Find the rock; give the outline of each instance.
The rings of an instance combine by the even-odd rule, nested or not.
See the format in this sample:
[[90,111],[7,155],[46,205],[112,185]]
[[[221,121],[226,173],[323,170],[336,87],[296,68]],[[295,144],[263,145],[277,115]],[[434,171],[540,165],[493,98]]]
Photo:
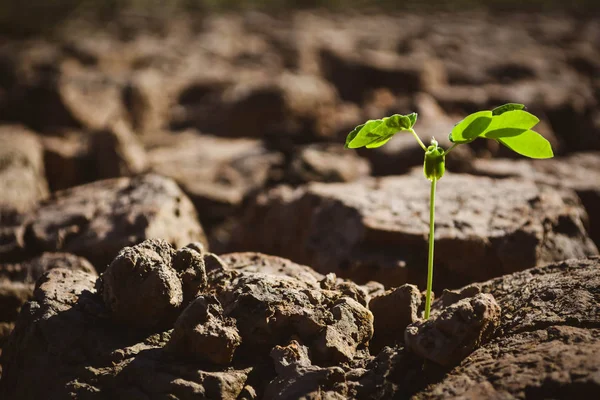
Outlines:
[[16,327],[15,334],[11,337],[2,354],[3,376],[0,385],[0,396],[7,398],[19,397],[25,399],[77,397],[94,397],[100,395],[116,398],[173,397],[188,399],[200,397],[235,400],[244,388],[250,369],[200,370],[197,365],[167,361],[162,350],[168,341],[169,333],[159,333],[147,337],[133,336],[125,330],[114,328],[110,319],[105,318],[101,296],[96,293],[94,287],[95,277],[84,272],[55,269],[48,272],[38,281],[34,300],[25,306]]
[[470,289],[474,285],[480,292],[493,294],[502,309],[501,323],[498,329],[497,335],[507,335],[544,328],[550,325],[567,325],[587,327],[592,327],[600,321],[600,314],[595,302],[593,293],[600,282],[600,278],[595,269],[600,262],[597,256],[587,259],[566,261],[520,272],[506,277],[496,279],[479,284],[468,285],[464,290]]
[[584,152],[544,161],[536,160],[512,160],[478,159],[474,160],[470,167],[469,172],[473,174],[482,175],[499,178],[517,177],[534,181],[539,184],[549,185],[560,188],[567,188],[575,191],[581,200],[589,218],[589,230],[590,236],[597,246],[600,245],[600,152]]
[[44,157],[49,183],[53,191],[60,190],[102,179],[141,174],[149,168],[146,153],[140,141],[123,120],[118,120],[106,125],[105,129],[93,132],[84,132],[73,130],[62,130],[57,136],[44,136],[42,140],[44,145]]
[[156,175],[151,174],[130,178],[122,178],[100,181],[58,192],[35,212],[30,224],[31,237],[26,246],[33,251],[39,249],[45,251],[64,251],[86,257],[101,273],[122,247],[134,245],[148,238],[162,238],[178,247],[194,241],[205,241],[203,230],[197,221],[196,213],[191,203],[172,180]]
[[5,213],[2,217],[0,228],[0,254],[4,262],[14,262],[23,259],[25,246],[25,230],[24,221],[26,217],[22,215],[14,213],[10,213],[13,215],[8,215]]
[[279,153],[269,151],[258,141],[250,139],[228,139],[190,133],[172,136],[173,145],[152,149],[149,153],[151,168],[156,172],[174,179],[195,204],[202,220],[208,224],[222,220],[233,213],[241,204],[246,195],[252,191],[263,187],[268,180],[271,168],[283,161]]
[[335,48],[328,47],[321,50],[320,55],[321,68],[325,77],[335,85],[342,99],[360,103],[368,90],[381,87],[388,88],[394,93],[415,93],[421,91],[426,91],[445,84],[445,72],[441,64],[432,58],[414,57],[409,61],[408,57],[398,55],[391,52],[372,50],[367,50],[358,55],[353,49]]
[[311,139],[335,139],[339,128],[331,125],[330,121],[334,119],[336,123],[340,123],[343,118],[332,117],[340,107],[337,90],[330,82],[316,75],[289,73],[283,73],[277,80],[277,87],[281,90],[285,106],[284,113],[285,117],[278,121],[273,131],[268,132],[270,140],[281,145],[283,133],[296,143],[304,143]]
[[39,42],[24,49],[18,55],[15,82],[10,92],[11,106],[9,110],[11,117],[39,131],[50,131],[66,127],[78,129],[102,130],[112,121],[123,115],[123,105],[121,99],[122,82],[92,67],[81,66],[78,62],[64,58],[55,42],[51,45]]
[[22,282],[16,282],[2,279],[4,280],[0,280],[0,320],[6,322],[12,322],[16,320],[20,309],[31,297],[33,289],[31,284],[26,284]]
[[229,137],[238,137],[267,138],[280,146],[287,146],[288,142],[305,143],[310,139],[332,137],[337,131],[327,121],[339,105],[336,90],[330,83],[318,76],[287,72],[274,75],[253,72],[246,74],[238,73],[235,81],[230,80],[236,71],[232,71],[232,75],[224,79],[208,79],[204,82],[191,85],[180,94],[178,107],[172,113],[171,128],[195,128],[203,132]]
[[[591,394],[600,393],[600,386],[594,373],[599,345],[600,332],[595,327],[600,321],[600,315],[594,296],[600,280],[597,271],[600,261],[597,256],[588,259],[567,261],[520,272],[479,284],[474,284],[463,289],[472,291],[477,290],[494,295],[502,309],[500,324],[493,341],[475,351],[440,382],[420,394],[415,398],[442,398],[448,394],[470,398],[506,396],[516,397],[527,393],[533,396],[545,397],[552,396],[577,397],[581,394]],[[436,302],[434,308],[441,304]]]
[[175,327],[170,340],[165,349],[168,353],[173,353],[183,358],[192,358],[220,365],[227,365],[231,363],[236,349],[241,343],[241,338],[235,325],[234,320],[223,316],[223,310],[217,299],[211,296],[200,296],[195,299],[180,315],[175,323]]
[[518,334],[492,343],[474,352],[454,371],[441,382],[416,395],[414,399],[443,399],[449,396],[468,399],[485,398],[513,398],[525,396],[540,398],[554,397],[567,398],[600,394],[600,387],[595,371],[597,367],[597,356],[600,346],[600,329],[584,329],[566,326],[551,326],[545,329]]
[[351,379],[348,373],[349,398],[365,398],[382,400],[392,398],[410,398],[430,382],[436,379],[439,367],[435,364],[431,363],[424,364],[422,359],[403,347],[384,347],[378,355],[367,364],[361,374]]
[[[293,190],[283,185],[259,195],[247,208],[233,238],[231,247],[239,250],[252,249],[282,256],[311,266],[321,273],[332,272],[361,284],[375,279],[391,288],[408,282],[424,284],[427,256],[429,186],[420,171],[407,176],[381,178],[341,184],[311,184]],[[451,288],[531,267],[549,261],[597,254],[597,249],[587,235],[583,223],[586,215],[573,192],[554,189],[527,181],[509,179],[496,181],[487,178],[448,174],[438,185],[436,221],[436,278],[433,283],[438,287]]]
[[104,130],[115,120],[123,115],[123,105],[121,99],[121,83],[97,71],[69,67],[64,69],[58,81],[56,90],[62,105],[74,120],[78,122],[78,126],[93,130]]
[[237,271],[233,269],[209,274],[209,280],[228,317],[235,318],[242,340],[242,346],[246,348],[263,349],[267,351],[277,344],[290,339],[290,333],[298,336],[310,349],[316,362],[328,364],[351,360],[356,354],[371,338],[373,331],[371,313],[361,304],[337,291],[320,289],[313,284],[281,274],[273,275],[261,272],[251,272]]
[[291,340],[289,344],[285,346],[276,345],[271,351],[270,355],[273,360],[277,374],[284,375],[290,371],[296,371],[300,368],[304,367],[308,367],[312,365],[308,352],[308,348],[295,340]]
[[294,185],[302,184],[312,182],[348,182],[355,181],[370,175],[370,167],[368,162],[355,154],[344,149],[342,144],[314,144],[301,147],[294,153],[284,178],[284,182]]
[[46,271],[56,268],[60,268],[74,270],[78,270],[95,275],[94,267],[84,258],[68,253],[44,253],[40,256],[19,264],[0,264],[0,279],[6,279],[12,281],[16,281],[28,284],[34,284]]
[[338,366],[325,368],[312,365],[308,353],[308,349],[293,339],[287,346],[275,346],[271,352],[271,356],[274,362],[278,377],[271,381],[265,389],[264,399],[291,399],[319,397],[329,399],[345,399],[347,394],[345,371]]
[[479,294],[472,298],[464,299],[442,310],[440,314],[434,315],[427,320],[415,322],[407,327],[404,334],[404,339],[407,347],[418,355],[440,365],[448,367],[456,365],[477,348],[486,343],[493,335],[500,324],[500,317],[501,309],[491,294]]
[[[239,252],[221,255],[219,259],[223,263],[220,269],[213,269],[217,271],[230,270],[247,273],[259,273],[297,279],[305,284],[315,288],[321,287],[321,281],[326,277],[308,266],[300,265],[284,258],[253,252]],[[334,286],[335,282],[331,284]]]
[[370,348],[373,353],[378,353],[385,345],[392,346],[397,343],[404,341],[404,331],[407,326],[417,321],[420,317],[419,309],[422,301],[422,295],[416,286],[412,285],[404,285],[397,288],[391,289],[380,295],[373,297],[369,303],[369,309],[373,313],[374,321],[374,334],[373,339],[370,344]]
[[[598,283],[600,258],[573,260],[528,270],[447,292],[434,303],[432,319],[409,326],[424,335],[451,331],[458,336],[435,336],[443,341],[453,337],[469,342],[453,354],[460,365],[454,368],[428,363],[405,347],[384,347],[375,359],[363,353],[373,329],[369,311],[331,286],[337,282],[331,275],[320,280],[302,267],[275,257],[249,253],[223,255],[223,259],[205,252],[194,243],[185,248],[201,255],[205,265],[210,265],[206,293],[194,300],[175,324],[175,329],[149,335],[116,327],[94,285],[95,277],[83,272],[57,268],[45,273],[38,281],[33,300],[24,306],[13,333],[5,345],[1,360],[5,372],[0,384],[0,395],[11,399],[16,392],[22,398],[89,396],[100,393],[119,398],[143,396],[190,398],[201,396],[212,398],[299,398],[320,395],[327,398],[427,398],[457,393],[490,396],[505,392],[517,397],[524,393],[554,393],[558,384],[562,393],[577,397],[584,390],[595,392],[595,358],[600,317],[594,295]],[[475,311],[495,311],[499,329],[491,330],[476,324]],[[197,264],[189,251],[179,250],[178,272]],[[175,251],[163,242],[157,250],[163,254],[161,263]],[[469,345],[482,345],[463,360]],[[293,278],[294,273],[304,271],[308,280]],[[354,355],[342,356],[344,352],[357,345]],[[269,353],[272,360],[269,367],[263,365]],[[214,344],[195,346],[207,340]],[[149,249],[156,240],[144,243]],[[506,373],[517,368],[518,374]]]
[[143,136],[148,136],[167,128],[169,116],[169,111],[174,101],[174,97],[170,92],[165,93],[169,88],[166,77],[158,71],[152,70],[142,70],[132,76],[130,80],[123,90],[123,98],[128,114],[128,118],[134,131]]
[[93,155],[95,160],[97,175],[97,179],[103,179],[134,175],[140,174],[146,170],[148,166],[148,162],[144,148],[139,140],[123,120],[107,125],[106,129],[93,134],[90,141],[90,146],[93,151]]
[[[312,287],[333,291],[338,291],[366,307],[372,295],[384,291],[380,284],[372,282],[364,286],[356,285],[353,281],[344,280],[331,273],[324,276],[308,266],[300,265],[283,258],[252,252],[243,252],[225,254],[218,258],[219,266],[213,269],[215,271],[222,271],[226,269],[242,272],[262,273],[298,279]],[[204,257],[206,263],[207,261],[207,271],[209,270],[207,256]]]
[[0,259],[4,262],[10,262],[22,259],[25,251],[25,228],[24,224],[28,213],[35,209],[41,201],[48,196],[48,186],[44,173],[43,153],[41,144],[37,136],[31,131],[19,125],[0,125]]
[[149,240],[135,246],[123,248],[101,276],[102,295],[106,306],[110,312],[113,319],[116,323],[149,330],[170,325],[176,319],[183,301],[183,293],[182,284],[176,272],[171,266],[175,251],[166,241],[158,240]]
[[42,146],[37,136],[31,131],[21,126],[15,125],[0,125],[0,163],[1,167],[0,174],[0,220],[4,225],[4,219],[8,218],[5,214],[17,213],[21,214],[30,211],[36,207],[41,200],[48,196],[48,186],[45,178],[43,152]]
[[200,243],[192,243],[181,249],[176,252],[173,258],[172,266],[178,273],[181,281],[183,292],[183,305],[187,305],[194,299],[202,294],[207,289],[207,278],[206,274],[207,266],[210,267],[210,263],[215,257],[218,258],[215,254],[204,252],[204,246]]
[[35,281],[49,270],[56,268],[62,268],[77,271],[82,271],[94,275],[97,273],[89,262],[83,258],[71,254],[63,253],[45,253],[38,257],[33,259],[19,264],[0,264],[0,321],[11,323],[15,321],[22,306],[31,299],[33,293]]
[[557,396],[568,398],[599,393],[596,371],[599,333],[597,328],[600,318],[594,294],[598,286],[600,258],[593,258],[566,261],[511,274],[485,282],[473,284],[451,293],[447,292],[435,301],[432,311],[435,318],[449,309],[455,309],[460,302],[469,302],[485,293],[492,294],[501,307],[500,324],[490,341],[474,351],[457,366],[450,370],[432,363],[424,363],[413,353],[402,347],[385,347],[378,356],[367,365],[365,373],[349,385],[356,398],[411,398],[422,399],[456,397],[469,399],[490,398],[507,398],[532,396],[544,398]]
[[74,132],[72,131],[59,136],[46,136],[42,137],[42,141],[44,149],[44,160],[46,175],[50,189],[54,192],[90,182],[97,178],[96,170],[90,148],[89,141],[90,135],[80,132]]
[[[1,349],[4,345],[10,334],[13,331],[14,327],[14,323],[10,322],[0,322],[0,357],[1,355]],[[1,371],[2,373],[1,364],[0,366],[0,378],[1,376]]]

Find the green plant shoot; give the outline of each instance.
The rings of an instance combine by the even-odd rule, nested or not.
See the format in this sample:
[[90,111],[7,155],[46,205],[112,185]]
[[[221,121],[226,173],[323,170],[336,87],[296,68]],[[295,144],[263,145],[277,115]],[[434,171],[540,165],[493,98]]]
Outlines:
[[449,135],[449,140],[454,144],[447,150],[442,149],[434,138],[429,146],[425,146],[413,128],[417,120],[417,113],[405,115],[396,114],[382,119],[368,121],[364,124],[358,126],[347,135],[345,147],[352,149],[364,147],[369,148],[376,148],[384,145],[396,134],[402,132],[411,133],[424,151],[424,175],[431,182],[427,285],[424,318],[428,319],[430,315],[432,295],[434,250],[435,214],[435,204],[436,184],[443,176],[445,172],[445,157],[458,145],[469,143],[479,138],[495,140],[517,153],[527,157],[538,159],[553,158],[553,152],[550,144],[544,137],[531,129],[540,121],[537,117],[526,111],[523,104],[509,103],[488,111],[479,111],[468,116],[456,124]]

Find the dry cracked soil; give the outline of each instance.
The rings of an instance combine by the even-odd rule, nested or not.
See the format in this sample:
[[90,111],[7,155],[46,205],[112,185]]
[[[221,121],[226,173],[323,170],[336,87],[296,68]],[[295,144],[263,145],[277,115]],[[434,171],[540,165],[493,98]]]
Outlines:
[[[256,12],[205,15],[158,23],[122,16],[107,27],[71,21],[51,36],[0,39],[0,399],[561,399],[600,399],[600,20],[589,16],[518,14],[508,21],[498,12],[344,15],[325,12],[295,11],[279,18]],[[395,113],[419,112],[416,130],[424,138],[435,136],[445,148],[452,125],[469,113],[510,101],[521,102],[540,118],[539,132],[552,143],[556,157],[549,160],[518,159],[492,140],[460,147],[449,156],[447,173],[438,185],[434,299],[431,318],[424,320],[429,186],[421,171],[423,154],[412,137],[399,135],[379,150],[343,150],[344,134],[363,121]]]

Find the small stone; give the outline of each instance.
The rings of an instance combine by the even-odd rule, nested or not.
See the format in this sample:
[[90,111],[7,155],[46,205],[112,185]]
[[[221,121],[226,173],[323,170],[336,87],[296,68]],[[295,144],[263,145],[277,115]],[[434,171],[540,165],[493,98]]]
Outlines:
[[183,294],[182,285],[176,272],[171,266],[171,259],[176,254],[174,249],[164,240],[152,239],[135,246],[124,248],[101,276],[103,299],[114,320],[119,323],[143,329],[154,329],[174,321],[177,316],[177,312],[183,301]]
[[227,365],[232,361],[235,351],[242,341],[233,319],[223,317],[223,310],[217,299],[212,296],[200,296],[193,301],[181,314],[175,323],[175,327],[170,340],[165,350],[170,353],[185,358],[191,358],[202,361],[207,361],[219,365]]
[[204,260],[203,247],[195,244],[191,244],[175,252],[173,260],[173,267],[178,273],[182,283],[183,292],[184,296],[183,300],[183,304],[187,304],[201,294],[206,289],[207,283],[206,269]]
[[419,318],[418,312],[422,301],[422,296],[418,288],[414,285],[405,284],[397,288],[386,291],[384,294],[372,298],[369,304],[369,308],[373,314],[374,318],[374,335],[370,345],[371,352],[377,353],[386,345],[391,346],[404,340],[404,331],[409,324],[416,322]]
[[459,363],[472,352],[486,342],[493,334],[500,324],[500,317],[501,311],[500,307],[491,294],[480,294],[475,297],[464,299],[446,308],[439,314],[433,316],[427,320],[414,323],[408,326],[405,331],[405,342],[407,347],[418,355],[445,367],[450,367]]

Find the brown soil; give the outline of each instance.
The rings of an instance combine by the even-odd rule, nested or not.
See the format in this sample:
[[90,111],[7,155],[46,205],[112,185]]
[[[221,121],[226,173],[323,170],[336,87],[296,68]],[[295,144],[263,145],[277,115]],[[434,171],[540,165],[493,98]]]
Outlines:
[[[367,17],[305,11],[274,17],[254,12],[226,15],[209,14],[157,24],[124,17],[101,29],[71,21],[53,36],[24,39],[0,37],[0,398],[13,399],[367,399],[600,398],[600,23],[598,19],[561,15],[481,13],[373,15]],[[434,135],[447,148],[450,128],[466,114],[510,101],[521,102],[542,119],[538,131],[552,143],[557,157],[551,160],[519,159],[493,141],[476,141],[450,154],[447,175],[439,182],[436,228],[435,299],[431,319],[423,321],[429,187],[420,170],[423,154],[412,137],[399,135],[383,148],[356,152],[342,149],[344,137],[357,123],[395,113],[419,112],[416,130],[426,141]]]

